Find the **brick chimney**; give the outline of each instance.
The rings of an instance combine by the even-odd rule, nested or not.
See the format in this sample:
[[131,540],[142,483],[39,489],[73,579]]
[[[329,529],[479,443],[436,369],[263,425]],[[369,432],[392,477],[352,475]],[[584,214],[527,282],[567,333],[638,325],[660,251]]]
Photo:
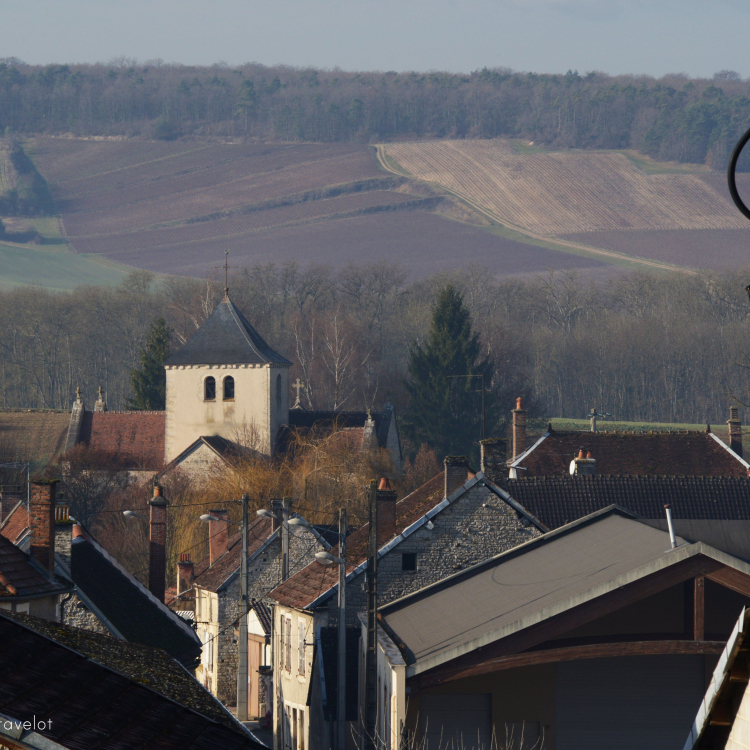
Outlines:
[[444,460],[445,472],[444,470],[445,483],[444,490],[446,499],[451,495],[467,481],[468,477],[468,458],[465,456],[447,456]]
[[54,570],[54,532],[56,499],[55,501],[56,480],[40,482],[32,482],[30,486],[30,517],[31,535],[30,554],[45,570],[52,574]]
[[228,511],[224,510],[210,510],[208,514],[214,516],[219,520],[213,521],[209,521],[209,558],[211,567],[227,550],[228,546]]
[[396,536],[396,492],[392,490],[390,482],[387,478],[381,478],[376,495],[377,507],[377,542],[378,548]]
[[739,457],[743,457],[742,436],[742,424],[739,418],[738,411],[738,407],[732,406],[730,409],[730,416],[727,422],[729,429],[729,446]]
[[181,553],[180,558],[177,564],[177,578],[176,587],[178,596],[188,591],[192,588],[194,579],[194,564],[190,559],[190,553]]
[[272,531],[276,531],[281,526],[282,520],[282,507],[283,505],[282,500],[274,499],[271,503],[271,510],[274,516],[272,523]]
[[162,487],[155,483],[153,498],[149,501],[150,509],[150,534],[149,557],[149,590],[159,601],[164,602],[165,592],[166,562],[166,536],[167,502],[162,493]]
[[526,450],[526,411],[523,407],[522,398],[518,396],[516,407],[512,412],[512,437],[513,443],[512,447],[513,453],[512,458],[514,459]]
[[577,476],[588,476],[596,474],[596,459],[594,459],[590,451],[586,452],[580,449],[578,454],[574,460],[574,474]]
[[499,438],[491,438],[480,441],[481,455],[481,470],[490,481],[496,483],[503,478],[507,478],[508,474],[508,469],[506,464],[507,458],[507,440]]

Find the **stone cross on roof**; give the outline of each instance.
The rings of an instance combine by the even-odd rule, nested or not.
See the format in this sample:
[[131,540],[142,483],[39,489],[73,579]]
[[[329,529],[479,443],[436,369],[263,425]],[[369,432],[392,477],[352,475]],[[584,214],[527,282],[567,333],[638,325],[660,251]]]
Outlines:
[[303,409],[300,400],[300,390],[304,387],[302,383],[298,377],[292,387],[296,389],[296,399],[294,405],[290,408],[295,409]]

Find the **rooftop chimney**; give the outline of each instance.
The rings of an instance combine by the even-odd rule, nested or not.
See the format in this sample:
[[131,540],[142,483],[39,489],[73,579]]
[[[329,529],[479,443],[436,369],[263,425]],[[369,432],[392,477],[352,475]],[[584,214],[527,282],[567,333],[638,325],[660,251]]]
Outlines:
[[177,564],[177,578],[176,587],[178,596],[192,589],[194,578],[194,564],[190,559],[190,553],[181,553],[180,558]]
[[166,528],[167,502],[162,493],[162,487],[155,483],[153,498],[149,501],[150,509],[150,534],[149,557],[149,590],[159,601],[164,602],[165,590],[166,562]]
[[512,410],[512,418],[513,460],[526,450],[526,411],[523,407],[522,398],[518,396],[517,400],[516,409]]
[[495,483],[508,476],[508,469],[506,464],[507,456],[507,440],[496,438],[492,438],[480,441],[481,455],[481,470],[488,479]]
[[274,516],[272,523],[272,531],[276,531],[281,525],[282,519],[282,500],[274,499],[271,503],[271,510]]
[[729,443],[730,447],[739,457],[743,457],[742,438],[742,424],[739,418],[738,411],[738,407],[732,406],[730,409],[730,416],[727,423],[729,428]]
[[578,476],[588,476],[596,474],[596,459],[594,459],[591,452],[585,452],[582,448],[574,459],[573,464],[573,470],[571,473]]
[[55,499],[56,480],[40,482],[32,482],[30,486],[30,516],[31,536],[30,555],[51,575],[54,570],[54,551]]
[[209,514],[218,518],[219,520],[213,521],[209,521],[209,557],[211,566],[227,551],[228,545],[228,512],[225,510],[210,510]]
[[390,482],[387,478],[381,478],[376,495],[377,507],[377,540],[378,548],[396,536],[396,503],[397,493],[392,490]]
[[445,473],[444,471],[445,481],[445,485],[444,489],[446,498],[449,497],[467,481],[468,477],[468,458],[465,456],[448,456],[444,458]]

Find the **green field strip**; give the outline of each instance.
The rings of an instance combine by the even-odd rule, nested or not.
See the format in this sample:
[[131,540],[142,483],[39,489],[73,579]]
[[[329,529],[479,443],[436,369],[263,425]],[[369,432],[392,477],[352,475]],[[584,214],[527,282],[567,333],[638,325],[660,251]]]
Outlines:
[[66,291],[81,285],[118,285],[134,269],[96,255],[65,252],[43,249],[39,246],[0,244],[0,289],[10,289],[22,286],[40,286],[51,290]]
[[576,242],[561,240],[550,240],[506,221],[490,210],[464,195],[456,192],[438,183],[416,177],[403,168],[399,163],[387,154],[385,145],[377,145],[377,158],[385,170],[438,188],[491,221],[494,226],[483,228],[488,231],[495,231],[502,236],[532,245],[605,262],[610,265],[636,270],[642,270],[645,265],[650,271],[664,272],[676,272],[694,274],[694,270],[686,267],[586,245]]
[[[706,431],[706,424],[648,422],[634,422],[597,419],[597,431],[637,432],[692,431]],[[553,429],[562,431],[573,430],[590,431],[590,419],[554,418],[548,421],[552,424]],[[728,429],[726,424],[721,423],[715,426],[711,426],[712,431],[718,434],[726,433]],[[745,425],[742,432],[750,434],[750,425]]]

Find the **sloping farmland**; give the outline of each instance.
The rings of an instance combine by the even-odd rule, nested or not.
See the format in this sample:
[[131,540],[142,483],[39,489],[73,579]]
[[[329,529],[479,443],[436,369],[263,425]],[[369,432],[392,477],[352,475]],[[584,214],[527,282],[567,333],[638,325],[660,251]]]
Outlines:
[[522,241],[442,216],[450,200],[416,182],[381,170],[370,148],[361,144],[258,143],[234,144],[199,141],[160,142],[39,138],[34,141],[33,157],[52,190],[68,242],[75,251],[158,272],[204,277],[230,249],[234,265],[290,261],[336,265],[377,261],[400,263],[416,277],[479,263],[492,273],[511,274],[567,268],[600,267],[601,261]]

